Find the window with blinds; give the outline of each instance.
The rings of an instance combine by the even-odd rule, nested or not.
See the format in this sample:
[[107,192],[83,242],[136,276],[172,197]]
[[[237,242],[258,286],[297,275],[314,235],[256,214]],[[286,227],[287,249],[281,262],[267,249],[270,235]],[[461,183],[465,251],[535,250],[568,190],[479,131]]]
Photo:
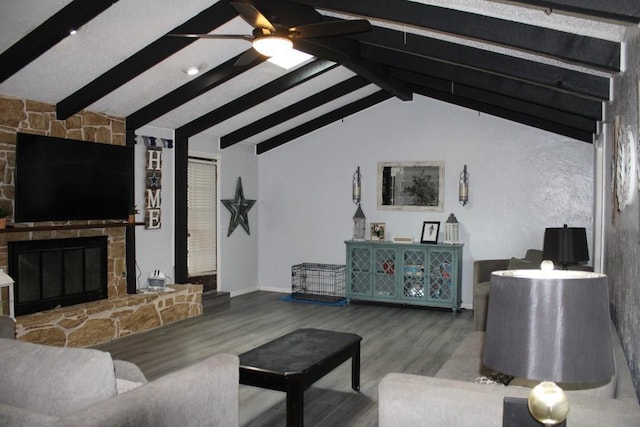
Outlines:
[[217,186],[217,161],[212,159],[189,158],[188,167],[188,175],[187,204],[188,208],[187,221],[188,232],[187,247],[188,251],[187,262],[188,276],[196,276],[216,273],[217,267],[217,196],[216,192]]

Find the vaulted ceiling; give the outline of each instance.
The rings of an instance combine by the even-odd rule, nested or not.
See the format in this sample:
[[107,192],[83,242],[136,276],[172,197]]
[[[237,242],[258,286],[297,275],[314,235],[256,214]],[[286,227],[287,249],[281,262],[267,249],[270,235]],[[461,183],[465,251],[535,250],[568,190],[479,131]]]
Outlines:
[[[174,37],[169,34],[251,34],[252,28],[226,0],[74,0],[2,0],[0,10],[0,93],[55,104],[58,118],[64,119],[84,109],[125,118],[130,133],[147,124],[172,129],[183,137],[204,133],[220,138],[221,149],[240,143],[255,144],[258,155],[331,123],[392,98],[400,102],[410,102],[415,95],[429,97],[591,143],[611,97],[611,78],[622,70],[621,44],[629,27],[640,23],[640,2],[636,0],[540,0],[518,1],[462,0],[247,0],[272,21],[288,27],[338,20],[368,19],[374,27],[371,31],[355,34],[294,40],[294,47],[315,57],[288,71],[260,58],[248,65],[235,66],[236,59],[252,47],[247,41]],[[185,71],[193,65],[201,70],[196,76],[188,76]]]

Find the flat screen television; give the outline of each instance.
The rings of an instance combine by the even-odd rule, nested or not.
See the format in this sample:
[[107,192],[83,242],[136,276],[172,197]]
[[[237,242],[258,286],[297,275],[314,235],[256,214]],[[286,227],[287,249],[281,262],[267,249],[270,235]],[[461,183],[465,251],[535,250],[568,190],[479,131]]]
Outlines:
[[131,179],[133,171],[133,147],[97,143],[22,133],[18,133],[16,144],[15,195],[14,220],[20,222],[122,219],[127,217],[129,208]]

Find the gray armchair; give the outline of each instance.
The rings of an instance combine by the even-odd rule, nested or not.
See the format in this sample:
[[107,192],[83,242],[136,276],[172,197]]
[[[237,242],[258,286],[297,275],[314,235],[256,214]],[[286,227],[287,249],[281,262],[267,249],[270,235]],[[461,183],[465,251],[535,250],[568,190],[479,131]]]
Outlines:
[[474,262],[473,279],[473,299],[474,321],[474,331],[484,331],[486,324],[486,315],[488,303],[488,298],[491,275],[492,271],[506,270],[509,264],[510,259],[493,259],[489,260],[480,260]]
[[0,426],[128,427],[133,426],[149,427],[198,426],[238,426],[239,359],[236,355],[217,353],[201,361],[148,382],[139,368],[130,362],[113,360],[108,352],[85,348],[56,347],[0,338],[0,376],[2,383],[0,390]]

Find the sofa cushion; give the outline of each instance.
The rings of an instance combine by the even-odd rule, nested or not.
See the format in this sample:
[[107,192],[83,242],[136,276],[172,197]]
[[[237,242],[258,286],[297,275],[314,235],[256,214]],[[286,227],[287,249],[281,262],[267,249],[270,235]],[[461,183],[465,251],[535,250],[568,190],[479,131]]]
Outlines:
[[91,349],[54,347],[7,339],[0,339],[0,376],[2,383],[0,390],[0,402],[46,415],[64,416],[116,395],[116,383],[113,363],[109,353]]
[[491,282],[489,281],[485,281],[487,282],[482,282],[478,284],[474,287],[474,296],[482,296],[486,297],[489,293],[489,290]]
[[536,263],[525,259],[511,258],[508,265],[508,270],[512,270],[533,269],[540,269],[540,262]]
[[543,258],[543,251],[538,249],[528,249],[526,252],[525,256],[525,260],[539,265],[542,262]]

